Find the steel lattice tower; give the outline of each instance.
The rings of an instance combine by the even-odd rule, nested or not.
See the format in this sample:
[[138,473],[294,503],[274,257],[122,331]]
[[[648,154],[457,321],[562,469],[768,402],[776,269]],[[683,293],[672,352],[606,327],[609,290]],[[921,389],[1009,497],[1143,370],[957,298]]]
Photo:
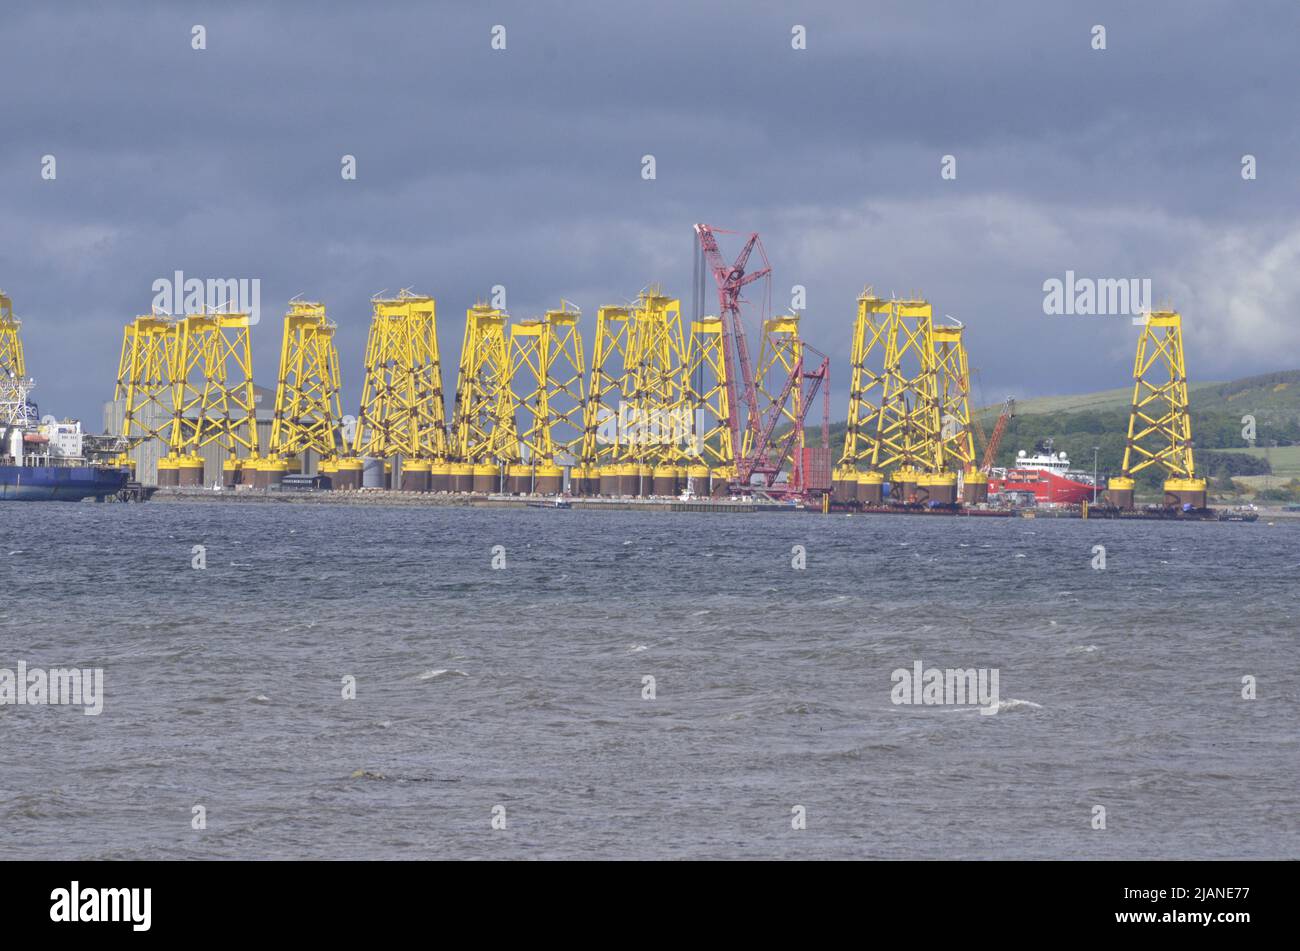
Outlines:
[[[581,312],[564,301],[560,309],[548,311],[542,319],[520,321],[510,326],[510,388],[514,399],[511,412],[518,434],[518,450],[506,459],[506,493],[558,495],[563,487],[563,465],[576,462],[575,453],[583,440],[584,382],[583,348],[577,324]],[[575,493],[587,493],[586,476],[582,471],[574,473]]]
[[436,334],[436,305],[432,298],[415,295],[403,289],[395,298],[373,298],[373,312],[367,340],[362,396],[352,447],[353,456],[382,458],[390,466],[393,459],[400,459],[402,489],[409,491],[429,491],[435,463],[442,463],[439,482],[444,484],[449,473],[440,363]]
[[877,452],[877,428],[885,384],[884,359],[887,338],[893,327],[891,302],[875,295],[869,286],[859,297],[851,347],[851,377],[846,432],[843,450],[834,478],[835,495],[838,501],[858,500],[875,504],[882,501],[883,473],[872,468]]
[[882,472],[891,468],[891,492],[898,501],[955,500],[956,478],[942,471],[941,424],[937,379],[937,360],[934,343],[932,306],[920,298],[893,301],[886,341],[883,394],[878,414],[877,440],[871,469]]
[[632,309],[625,306],[603,306],[598,309],[587,397],[583,414],[583,431],[580,456],[589,494],[619,495],[621,468],[627,462],[625,441],[621,428],[626,374],[632,364],[630,353],[633,331]]
[[1205,508],[1206,482],[1195,475],[1186,368],[1181,328],[1181,315],[1173,311],[1156,311],[1148,315],[1137,344],[1133,373],[1134,384],[1125,451],[1120,476],[1109,479],[1107,491],[1112,505],[1129,509],[1133,506],[1134,476],[1146,469],[1158,466],[1167,474],[1164,487],[1166,505]]
[[512,401],[510,413],[518,434],[517,443],[509,448],[502,461],[506,463],[505,492],[512,494],[526,494],[532,492],[537,466],[550,468],[553,464],[554,450],[552,439],[548,368],[550,360],[550,326],[544,319],[525,319],[509,326],[510,367],[508,387]]
[[[627,409],[624,419],[628,424],[629,455],[636,468],[635,479],[625,467],[622,494],[675,495],[678,478],[677,467],[680,446],[688,424],[689,408],[684,398],[683,373],[686,362],[679,300],[664,295],[657,286],[641,293],[633,312],[630,371],[626,375],[625,393]],[[636,492],[626,491],[634,485]]]
[[593,494],[599,486],[591,486],[591,480],[599,477],[580,464],[583,443],[586,408],[586,372],[584,348],[579,326],[581,311],[564,300],[559,309],[548,311],[545,316],[548,332],[547,367],[549,440],[551,445],[550,468],[538,474],[538,489],[546,493],[553,485],[557,493],[562,486],[562,466],[571,465],[571,491],[575,494]]
[[961,480],[963,502],[976,503],[987,501],[988,475],[977,465],[970,401],[970,373],[968,355],[964,341],[964,324],[950,317],[952,324],[934,327],[940,410],[940,445],[943,471],[958,473]]
[[514,421],[509,342],[506,333],[507,314],[484,304],[478,304],[468,310],[459,366],[452,425],[456,462],[452,468],[453,490],[485,493],[498,491],[501,462],[515,461],[518,451],[518,439]]
[[[124,402],[124,410],[121,434],[132,446],[155,439],[166,443],[173,424],[173,392],[172,379],[177,338],[177,325],[171,318],[164,315],[139,316],[125,326],[115,389],[114,400]],[[159,484],[175,484],[171,478],[174,468],[159,467]],[[125,454],[119,460],[119,464],[134,469],[135,461]]]
[[226,451],[222,464],[223,485],[234,486],[246,466],[249,472],[257,469],[259,451],[251,354],[251,320],[247,313],[207,312],[185,316],[177,322],[172,377],[173,424],[169,436],[169,455],[164,469],[176,468],[177,485],[201,485],[205,479],[201,449],[216,443]]
[[0,373],[10,379],[26,379],[25,359],[21,333],[21,322],[13,315],[11,299],[0,290]]
[[336,428],[341,421],[339,362],[334,338],[337,325],[327,318],[325,306],[321,302],[291,301],[284,321],[274,415],[268,456],[257,466],[257,485],[275,484],[292,467],[298,465],[301,454],[312,450],[321,456],[321,472],[332,476],[334,488],[354,488],[359,482],[360,464],[340,458],[340,439]]
[[736,478],[736,462],[732,441],[724,349],[725,328],[720,317],[706,316],[690,322],[684,378],[685,403],[690,419],[690,439],[681,452],[687,468],[688,487],[693,491],[709,493],[711,479],[721,487],[729,486]]
[[935,326],[933,330],[936,353],[937,386],[940,415],[940,443],[941,465],[945,470],[965,472],[974,468],[975,456],[969,401],[969,373],[968,358],[963,339],[964,326],[958,322],[952,325]]
[[411,330],[414,358],[414,402],[416,410],[415,429],[417,434],[419,458],[430,462],[431,489],[445,492],[449,487],[450,466],[441,360],[437,335],[436,302],[430,297],[417,296],[409,298]]

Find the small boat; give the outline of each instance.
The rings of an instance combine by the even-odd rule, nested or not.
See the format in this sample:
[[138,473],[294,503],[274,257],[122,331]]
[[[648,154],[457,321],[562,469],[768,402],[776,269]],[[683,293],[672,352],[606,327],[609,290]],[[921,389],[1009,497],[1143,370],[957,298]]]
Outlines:
[[543,500],[529,501],[526,503],[527,507],[549,509],[571,509],[572,505],[569,500]]
[[1218,516],[1218,521],[1235,522],[1254,522],[1258,520],[1259,516],[1257,512],[1248,509],[1238,508],[1237,509],[1223,510],[1219,511]]

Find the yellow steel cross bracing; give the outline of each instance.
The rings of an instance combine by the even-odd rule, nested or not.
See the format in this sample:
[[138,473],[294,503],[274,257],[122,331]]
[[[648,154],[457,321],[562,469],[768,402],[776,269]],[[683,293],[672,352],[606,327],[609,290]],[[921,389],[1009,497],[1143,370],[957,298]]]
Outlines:
[[341,418],[339,365],[334,337],[336,325],[327,318],[324,305],[316,302],[293,301],[285,317],[277,385],[275,410],[269,453],[278,458],[293,456],[311,449],[330,461],[338,456],[339,444],[336,438],[336,428]]
[[362,399],[352,449],[358,455],[441,461],[447,458],[447,441],[440,361],[436,331],[436,303],[432,298],[403,291],[396,298],[375,299],[367,342]]
[[510,390],[513,396],[517,387],[520,394],[512,404],[512,415],[519,428],[519,459],[534,464],[551,462],[554,454],[549,403],[550,393],[548,374],[550,343],[550,325],[544,320],[523,320],[510,325]]
[[[778,417],[772,432],[774,437],[787,435],[791,428],[799,426],[803,379],[796,379],[787,396],[782,400],[782,394],[787,382],[796,371],[802,376],[803,344],[799,335],[799,316],[787,315],[765,321],[762,330],[759,359],[755,367],[755,389],[760,409],[760,418],[767,422],[775,404],[781,404],[776,410]],[[805,443],[803,430],[801,426],[791,449],[793,459],[797,461]],[[747,458],[753,451],[753,444],[756,434],[746,429],[743,453]]]
[[414,356],[414,373],[415,429],[419,457],[435,461],[445,461],[448,456],[447,433],[441,362],[437,338],[436,305],[434,299],[427,297],[413,297],[410,302],[410,315]]
[[645,465],[671,465],[677,457],[683,420],[689,412],[683,393],[684,346],[679,300],[664,296],[656,286],[641,294],[634,310],[630,345],[631,371],[625,374],[624,397],[626,408],[623,421],[627,421],[628,459]]
[[1129,477],[1149,467],[1157,465],[1163,468],[1171,479],[1195,479],[1190,418],[1188,411],[1188,393],[1180,314],[1172,311],[1150,312],[1138,342],[1134,367],[1134,388],[1122,472],[1124,477]]
[[840,466],[857,468],[870,465],[877,454],[876,428],[879,422],[880,402],[883,396],[885,377],[883,370],[887,336],[892,325],[892,302],[876,297],[868,287],[859,298],[851,349],[851,377],[849,407],[844,446],[840,461]]
[[583,432],[581,446],[581,460],[586,466],[608,465],[624,461],[624,443],[619,428],[620,409],[623,396],[623,381],[632,364],[630,349],[633,323],[631,309],[623,306],[602,306],[598,310],[588,395],[583,416]]
[[931,305],[923,300],[894,300],[887,333],[884,372],[885,379],[877,426],[878,440],[872,460],[872,468],[879,471],[891,466],[909,467],[922,472],[936,472],[941,468],[940,421]]
[[712,468],[730,470],[736,464],[729,421],[724,348],[725,329],[719,316],[706,316],[691,322],[685,363],[684,382],[685,402],[690,415],[690,439],[682,448],[681,463],[701,463]]
[[121,436],[135,440],[166,439],[174,425],[173,408],[173,375],[176,359],[177,326],[171,318],[159,315],[139,316],[125,327],[114,400],[125,402]]
[[548,400],[550,437],[553,453],[550,462],[557,462],[556,456],[563,456],[563,464],[574,464],[581,455],[584,432],[586,373],[582,337],[578,326],[581,312],[566,301],[562,301],[560,309],[548,311],[545,318],[549,329],[549,340],[547,376],[550,395]]
[[172,386],[172,422],[167,439],[169,454],[180,455],[185,453],[198,431],[198,409],[202,396],[202,371],[204,359],[204,344],[201,326],[204,319],[203,315],[188,315],[177,319],[175,331],[176,344],[173,353],[173,363],[170,374]]
[[461,463],[484,464],[518,460],[518,441],[514,425],[508,341],[505,332],[507,314],[483,304],[478,304],[468,310],[460,360],[453,418],[456,457]]
[[374,299],[365,355],[365,376],[352,449],[358,456],[420,458],[418,409],[416,397],[417,363],[416,322],[412,317],[412,305],[409,296],[390,299]]
[[11,379],[21,379],[26,377],[25,359],[21,335],[21,321],[13,316],[11,299],[0,291],[0,373]]
[[247,313],[205,312],[186,316],[178,322],[173,379],[173,425],[170,438],[171,450],[174,454],[194,455],[213,442],[225,449],[228,460],[238,459],[241,447],[251,459],[256,459],[259,451],[251,357],[251,318]]
[[959,323],[955,325],[935,326],[933,330],[936,353],[937,386],[939,399],[941,467],[950,470],[966,471],[975,468],[974,448],[969,401],[969,373],[968,358],[963,339],[963,326]]

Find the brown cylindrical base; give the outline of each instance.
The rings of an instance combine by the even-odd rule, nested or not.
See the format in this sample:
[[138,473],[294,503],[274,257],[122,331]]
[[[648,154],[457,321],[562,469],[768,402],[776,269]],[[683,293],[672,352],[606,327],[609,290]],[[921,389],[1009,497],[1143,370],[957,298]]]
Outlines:
[[164,466],[160,464],[157,470],[157,485],[160,487],[170,487],[178,485],[178,469],[174,466]]
[[944,482],[928,485],[923,487],[927,494],[927,500],[939,504],[950,505],[956,502],[956,487],[955,482]]
[[920,500],[917,490],[917,484],[913,481],[906,481],[902,482],[894,482],[891,486],[891,498],[894,502],[905,503]]
[[967,504],[978,504],[986,502],[988,498],[988,482],[966,482],[963,487],[963,501]]
[[1166,506],[1182,509],[1184,505],[1189,505],[1195,509],[1206,508],[1206,492],[1202,490],[1178,490],[1174,491],[1166,490],[1164,496],[1164,502]]
[[857,487],[857,481],[855,476],[847,476],[834,478],[832,482],[832,498],[834,502],[843,503],[856,499]]
[[493,494],[499,492],[501,483],[499,470],[495,467],[476,466],[473,473],[472,492],[480,494]]
[[222,473],[222,483],[224,488],[233,488],[241,483],[241,477],[244,470],[240,467],[223,466]]
[[335,471],[331,473],[331,489],[345,491],[356,490],[360,488],[362,479],[362,466],[358,463],[349,464],[350,460],[343,460],[338,463]]
[[202,464],[195,465],[189,464],[180,466],[176,471],[178,480],[177,484],[181,486],[201,486],[204,482],[204,468]]
[[285,472],[283,469],[265,469],[259,467],[256,473],[254,484],[255,488],[268,488],[277,487],[282,483]]
[[879,505],[883,498],[883,481],[866,482],[859,480],[854,487],[856,500],[864,504]]
[[634,497],[638,494],[639,480],[639,473],[635,467],[623,467],[620,472],[619,480],[618,494],[622,496]]
[[707,495],[710,483],[710,475],[708,467],[703,465],[696,465],[687,467],[682,485],[682,492],[689,490],[695,496]]
[[619,494],[620,484],[620,474],[611,467],[605,467],[601,469],[598,479],[598,489],[599,495],[607,497],[612,497]]
[[451,483],[451,491],[455,493],[469,493],[473,491],[473,466],[462,463],[457,463],[452,466],[450,479]]
[[429,491],[436,493],[444,493],[450,491],[451,483],[451,469],[449,465],[445,464],[434,464],[431,469]]
[[417,468],[413,471],[403,466],[400,481],[400,491],[415,492],[429,492],[430,474],[427,470]]
[[1134,494],[1132,489],[1108,489],[1105,493],[1111,505],[1119,509],[1130,510],[1134,507]]
[[536,480],[536,494],[543,495],[559,495],[562,489],[562,483],[563,479],[562,475],[547,474],[543,475],[539,474]]
[[665,473],[658,469],[653,477],[653,495],[661,497],[668,497],[675,496],[677,493],[675,473]]

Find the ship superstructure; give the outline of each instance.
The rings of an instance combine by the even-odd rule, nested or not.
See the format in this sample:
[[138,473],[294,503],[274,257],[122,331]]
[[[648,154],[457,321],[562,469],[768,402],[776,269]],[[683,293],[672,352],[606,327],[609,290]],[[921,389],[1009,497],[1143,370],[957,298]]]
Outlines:
[[1091,474],[1069,468],[1071,464],[1066,452],[1053,452],[1053,441],[1049,438],[1038,444],[1032,454],[1020,449],[1015,465],[1005,468],[994,468],[990,474],[989,489],[991,496],[999,496],[1005,501],[1050,505],[1076,504],[1093,499],[1096,488]]

